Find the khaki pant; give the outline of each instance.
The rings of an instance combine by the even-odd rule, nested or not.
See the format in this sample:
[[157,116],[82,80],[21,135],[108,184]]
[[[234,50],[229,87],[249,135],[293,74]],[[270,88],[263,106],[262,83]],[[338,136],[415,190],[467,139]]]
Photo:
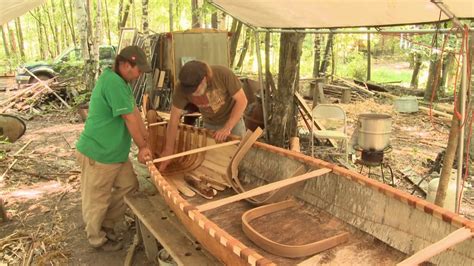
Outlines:
[[125,205],[123,198],[127,193],[137,190],[138,186],[138,181],[134,172],[130,159],[123,163],[105,164],[95,161],[84,155],[79,152],[76,152],[77,161],[82,168],[81,180],[82,213],[88,241],[94,247],[98,247],[102,245],[107,241],[106,234],[101,227],[114,228],[115,224],[123,219],[126,206]]

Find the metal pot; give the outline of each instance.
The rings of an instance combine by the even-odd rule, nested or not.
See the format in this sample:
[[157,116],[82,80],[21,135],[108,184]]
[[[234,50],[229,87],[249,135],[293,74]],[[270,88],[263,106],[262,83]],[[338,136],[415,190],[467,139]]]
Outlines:
[[359,115],[358,122],[358,145],[364,150],[370,150],[381,151],[385,149],[390,143],[390,139],[392,120],[391,116],[386,114],[370,114],[363,114]]

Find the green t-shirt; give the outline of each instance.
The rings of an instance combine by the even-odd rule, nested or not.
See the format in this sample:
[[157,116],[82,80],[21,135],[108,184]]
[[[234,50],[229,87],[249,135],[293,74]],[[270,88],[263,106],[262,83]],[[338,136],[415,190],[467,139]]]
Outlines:
[[228,67],[217,65],[211,65],[212,73],[212,79],[208,83],[207,91],[201,96],[192,96],[191,94],[187,95],[179,89],[178,85],[173,94],[173,105],[180,109],[184,109],[187,103],[191,102],[197,106],[202,114],[204,122],[213,125],[222,125],[226,123],[229,118],[235,102],[232,96],[242,88],[242,84],[234,73]]
[[84,129],[76,145],[77,150],[88,157],[98,162],[107,164],[124,162],[128,159],[131,143],[131,136],[121,115],[133,113],[135,105],[134,98],[130,86],[119,75],[110,69],[106,69],[98,79],[91,96],[88,115]]

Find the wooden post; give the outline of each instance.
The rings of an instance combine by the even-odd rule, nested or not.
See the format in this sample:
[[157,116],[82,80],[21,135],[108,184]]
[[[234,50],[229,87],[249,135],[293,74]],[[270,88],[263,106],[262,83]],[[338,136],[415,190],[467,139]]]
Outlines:
[[293,151],[300,152],[300,141],[298,137],[291,137],[290,140],[290,150]]
[[351,88],[345,88],[340,90],[342,90],[341,101],[341,103],[346,104],[350,103],[351,101]]

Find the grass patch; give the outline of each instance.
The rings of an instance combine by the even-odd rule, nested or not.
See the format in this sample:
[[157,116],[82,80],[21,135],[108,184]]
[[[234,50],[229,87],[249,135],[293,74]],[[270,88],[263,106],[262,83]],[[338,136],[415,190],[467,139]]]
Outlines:
[[371,75],[371,79],[372,81],[380,83],[397,82],[408,84],[410,84],[412,74],[412,70],[410,69],[398,69],[383,67],[378,67],[380,68],[373,69]]

